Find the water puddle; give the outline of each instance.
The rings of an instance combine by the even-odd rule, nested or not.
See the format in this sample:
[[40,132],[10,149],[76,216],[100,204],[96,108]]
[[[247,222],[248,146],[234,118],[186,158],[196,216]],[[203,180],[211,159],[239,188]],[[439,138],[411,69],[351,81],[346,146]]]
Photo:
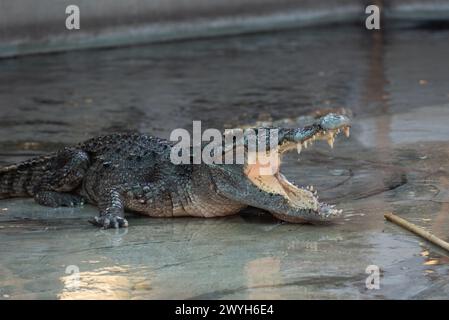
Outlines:
[[[218,219],[150,219],[131,217],[127,232],[98,231],[86,223],[96,210],[88,205],[82,209],[50,209],[37,206],[30,200],[15,199],[0,201],[0,299],[23,298],[69,299],[82,298],[232,298],[336,298],[447,298],[449,291],[449,261],[446,253],[383,219],[383,213],[393,212],[449,241],[449,130],[447,124],[449,109],[448,74],[444,68],[449,52],[448,31],[412,30],[393,30],[379,39],[353,28],[340,27],[332,30],[312,29],[112,50],[77,52],[48,56],[44,55],[0,61],[0,164],[15,162],[97,135],[119,130],[137,130],[165,137],[175,128],[190,128],[193,120],[203,120],[203,127],[225,128],[265,121],[292,124],[298,116],[320,108],[347,108],[353,110],[355,122],[349,139],[338,139],[332,151],[325,143],[317,143],[299,155],[292,153],[285,158],[281,168],[287,177],[300,185],[314,185],[323,199],[344,209],[344,216],[332,226],[312,226],[281,223],[260,211],[249,209],[236,216]],[[368,290],[365,285],[368,265],[376,265],[381,269],[380,290]],[[411,53],[403,60],[403,52]]]

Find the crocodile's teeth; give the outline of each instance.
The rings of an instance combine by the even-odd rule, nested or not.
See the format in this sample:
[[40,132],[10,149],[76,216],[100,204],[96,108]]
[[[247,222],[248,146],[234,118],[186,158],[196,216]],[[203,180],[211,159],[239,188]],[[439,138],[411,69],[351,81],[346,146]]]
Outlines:
[[350,127],[345,127],[343,130],[346,137],[349,137],[350,135]]
[[297,146],[297,150],[298,154],[300,154],[302,150],[302,147],[301,143],[298,143]]
[[304,141],[304,148],[306,148],[307,150],[308,145],[308,141],[306,141],[308,140]]
[[328,137],[327,142],[332,149],[334,144],[334,140],[335,140],[333,136],[332,135]]

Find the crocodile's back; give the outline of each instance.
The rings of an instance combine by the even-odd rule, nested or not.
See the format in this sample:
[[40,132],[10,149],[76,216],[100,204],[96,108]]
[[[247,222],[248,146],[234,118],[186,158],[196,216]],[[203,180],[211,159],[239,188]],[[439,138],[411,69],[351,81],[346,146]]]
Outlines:
[[91,202],[95,203],[99,202],[103,191],[108,190],[115,186],[127,186],[131,187],[146,184],[154,186],[156,188],[161,188],[168,183],[169,177],[176,175],[177,168],[170,163],[170,153],[171,143],[162,139],[143,134],[134,133],[130,134],[113,134],[94,138],[75,146],[89,154],[90,164],[83,180],[82,189],[83,195]]
[[172,144],[170,141],[149,135],[137,133],[114,133],[112,134],[92,138],[77,145],[74,148],[83,150],[92,155],[98,155],[107,154],[113,156],[113,154],[119,156],[127,152],[140,153],[142,157],[147,150],[160,153],[161,155],[166,154],[166,150],[170,148]]

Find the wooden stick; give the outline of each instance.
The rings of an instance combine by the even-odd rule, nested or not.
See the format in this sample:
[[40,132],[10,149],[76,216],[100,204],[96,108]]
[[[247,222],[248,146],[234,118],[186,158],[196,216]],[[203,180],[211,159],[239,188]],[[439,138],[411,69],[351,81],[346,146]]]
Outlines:
[[384,215],[386,219],[412,232],[422,237],[432,243],[448,251],[449,251],[449,243],[439,238],[427,231],[397,216],[392,213],[388,213]]

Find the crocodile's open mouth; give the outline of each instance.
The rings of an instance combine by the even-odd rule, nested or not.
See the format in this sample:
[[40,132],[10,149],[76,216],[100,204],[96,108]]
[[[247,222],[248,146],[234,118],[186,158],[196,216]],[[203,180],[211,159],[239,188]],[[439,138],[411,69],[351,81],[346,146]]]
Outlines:
[[[288,215],[281,212],[271,212],[280,219],[291,222],[300,222],[304,221],[303,217],[307,215],[307,221],[325,221],[340,214],[342,210],[336,209],[335,206],[320,201],[317,192],[313,186],[298,187],[288,180],[280,171],[281,160],[283,155],[288,151],[295,150],[299,153],[303,150],[309,148],[316,140],[325,140],[333,148],[334,143],[336,136],[343,132],[349,138],[350,128],[349,121],[344,121],[327,127],[322,126],[316,130],[316,132],[305,138],[298,139],[298,142],[292,139],[282,142],[277,149],[275,155],[271,154],[270,161],[264,159],[253,164],[248,164],[245,169],[245,173],[252,183],[265,192],[282,195],[298,213],[297,217],[289,213]],[[260,156],[258,153],[257,160],[262,159],[266,155]]]

